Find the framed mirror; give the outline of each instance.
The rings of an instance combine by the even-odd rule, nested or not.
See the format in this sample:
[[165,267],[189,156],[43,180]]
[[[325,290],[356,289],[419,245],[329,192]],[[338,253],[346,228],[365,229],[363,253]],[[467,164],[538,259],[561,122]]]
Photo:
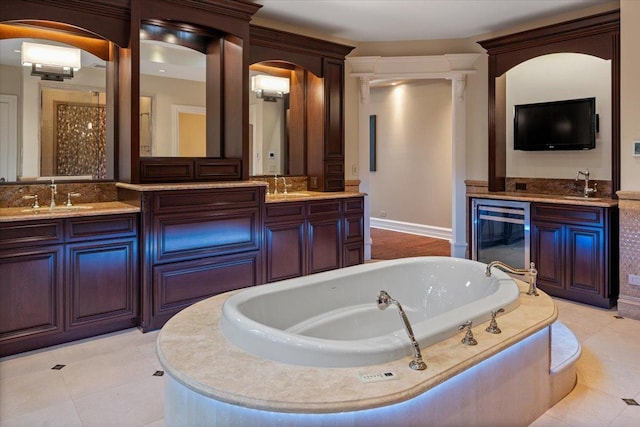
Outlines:
[[306,165],[305,159],[306,147],[305,123],[307,119],[305,85],[308,71],[299,66],[285,62],[275,61],[266,61],[250,65],[249,117],[250,133],[250,174],[254,176],[293,175],[305,175]]
[[[140,157],[206,157],[206,55],[201,51],[174,43],[180,39],[166,36],[172,34],[157,26],[148,24],[142,26],[140,45]],[[157,40],[153,38],[167,38],[175,42]]]
[[206,53],[208,42],[205,37],[177,29],[170,26],[146,23],[141,26],[140,37],[140,157],[207,157],[206,136]]
[[[110,104],[106,69],[109,57],[109,43],[104,40],[72,35],[54,30],[15,24],[0,24],[0,105],[2,109],[0,129],[0,180],[7,182],[48,180],[52,178],[59,180],[110,180],[114,178],[114,133],[109,124],[113,115]],[[66,64],[65,57],[75,62]]]

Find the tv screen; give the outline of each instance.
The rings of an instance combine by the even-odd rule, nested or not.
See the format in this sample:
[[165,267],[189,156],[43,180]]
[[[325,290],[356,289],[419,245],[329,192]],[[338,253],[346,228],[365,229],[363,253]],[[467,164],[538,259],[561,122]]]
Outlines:
[[597,116],[595,110],[595,98],[578,99],[519,105],[515,105],[514,120],[514,149],[526,151],[557,150],[586,150],[595,148],[595,144],[597,129]]

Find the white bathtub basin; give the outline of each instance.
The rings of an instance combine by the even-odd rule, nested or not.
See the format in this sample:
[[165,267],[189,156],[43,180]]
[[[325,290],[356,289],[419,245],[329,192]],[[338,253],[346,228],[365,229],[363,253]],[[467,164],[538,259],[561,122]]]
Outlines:
[[318,367],[340,367],[361,366],[383,363],[412,355],[412,348],[396,308],[390,307],[383,311],[379,310],[376,303],[377,292],[384,289],[403,306],[411,323],[417,340],[423,348],[459,333],[458,326],[471,319],[476,325],[490,319],[490,311],[502,308],[509,312],[518,306],[519,290],[516,283],[507,274],[494,269],[491,278],[485,275],[486,265],[475,261],[444,257],[420,257],[371,263],[250,288],[230,297],[223,306],[220,327],[226,338],[237,346],[250,353],[279,362]]

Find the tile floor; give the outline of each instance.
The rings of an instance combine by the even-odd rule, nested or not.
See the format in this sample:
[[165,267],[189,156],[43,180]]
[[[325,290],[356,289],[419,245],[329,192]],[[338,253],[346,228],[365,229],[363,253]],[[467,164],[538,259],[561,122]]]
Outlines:
[[[0,427],[19,426],[80,426],[131,427],[140,426],[163,427],[163,376],[153,376],[161,367],[155,355],[155,340],[158,332],[143,334],[134,329],[101,337],[0,359]],[[640,321],[615,318],[617,311],[599,309],[558,299],[560,318],[575,334],[582,344],[583,353],[577,365],[578,385],[567,397],[533,423],[534,427],[565,427],[640,426],[640,406],[629,406],[621,399],[630,398],[640,402]],[[54,365],[65,365],[62,369],[53,370]]]

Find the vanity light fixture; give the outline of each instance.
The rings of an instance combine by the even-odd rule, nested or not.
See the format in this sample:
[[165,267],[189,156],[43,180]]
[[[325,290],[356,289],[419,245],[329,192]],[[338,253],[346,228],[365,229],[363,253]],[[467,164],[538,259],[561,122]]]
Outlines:
[[76,48],[70,48],[66,47],[40,44],[28,42],[23,42],[21,50],[22,62],[23,66],[30,66],[32,69],[31,75],[40,76],[42,80],[62,81],[66,78],[72,78],[75,72],[79,70],[81,66],[81,50]]
[[251,90],[255,93],[258,98],[261,98],[267,101],[275,102],[277,98],[283,98],[285,94],[289,93],[290,88],[289,84],[289,80],[288,78],[259,74],[261,75],[256,75],[251,78]]

